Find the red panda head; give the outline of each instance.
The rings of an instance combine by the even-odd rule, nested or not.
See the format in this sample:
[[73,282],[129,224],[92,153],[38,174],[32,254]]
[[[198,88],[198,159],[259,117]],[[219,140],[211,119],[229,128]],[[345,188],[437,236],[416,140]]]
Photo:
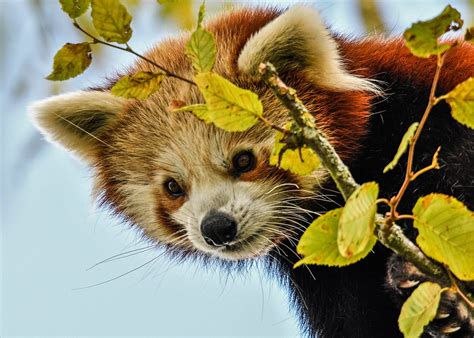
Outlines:
[[[61,145],[84,160],[93,168],[96,191],[104,203],[138,227],[151,239],[185,251],[234,260],[260,256],[284,239],[295,239],[305,225],[300,202],[309,197],[313,198],[327,175],[320,169],[307,176],[295,176],[269,164],[268,160],[273,143],[273,132],[260,124],[245,132],[230,133],[205,123],[189,113],[175,113],[167,109],[174,99],[190,104],[202,102],[202,98],[196,88],[172,78],[167,78],[159,91],[144,101],[130,100],[113,96],[108,89],[81,91],[56,96],[34,104],[31,108],[33,120],[48,139]],[[274,96],[259,82],[255,72],[260,62],[269,61],[276,66],[285,82],[297,90],[301,98],[317,119],[317,123],[344,158],[349,158],[359,145],[367,130],[368,116],[367,109],[371,94],[376,88],[368,81],[351,74],[344,67],[338,53],[337,45],[313,9],[302,7],[295,7],[282,14],[272,10],[254,10],[244,9],[232,12],[210,22],[206,27],[215,34],[218,52],[214,71],[240,86],[255,91],[263,102],[266,118],[282,126],[287,120],[287,113]],[[189,78],[193,76],[191,64],[184,54],[184,47],[189,36],[185,35],[161,43],[146,55],[176,74]],[[132,72],[154,68],[141,60],[133,67]]]

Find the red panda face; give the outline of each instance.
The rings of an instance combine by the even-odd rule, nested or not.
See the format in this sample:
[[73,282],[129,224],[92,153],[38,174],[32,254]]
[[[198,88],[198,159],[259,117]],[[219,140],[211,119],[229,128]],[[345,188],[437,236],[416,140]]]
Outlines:
[[273,133],[259,126],[243,133],[229,133],[207,124],[188,113],[156,113],[161,109],[167,109],[158,104],[137,103],[132,109],[134,113],[129,114],[115,125],[114,129],[104,141],[112,146],[102,148],[97,169],[97,190],[103,192],[104,200],[141,229],[149,238],[188,252],[193,251],[228,260],[243,259],[262,255],[284,238],[297,238],[298,229],[304,228],[303,209],[299,204],[322,178],[323,174],[318,171],[307,177],[296,177],[268,163],[273,141]]
[[[202,97],[196,88],[172,78],[163,81],[159,91],[146,100],[129,100],[113,96],[106,88],[60,95],[34,104],[31,108],[33,119],[47,138],[77,155],[94,169],[95,190],[101,201],[138,228],[152,240],[189,252],[196,252],[229,260],[237,260],[263,255],[283,239],[296,240],[305,223],[301,201],[318,194],[317,187],[326,176],[322,168],[307,176],[294,176],[267,163],[274,140],[273,131],[260,124],[243,133],[229,133],[205,123],[190,113],[175,113],[167,109],[175,99],[188,104],[203,103]],[[356,150],[367,129],[370,94],[377,88],[368,81],[347,72],[342,65],[336,44],[313,9],[301,7],[294,7],[281,15],[275,11],[242,9],[222,16],[206,25],[215,36],[217,48],[216,63],[213,70],[238,85],[256,92],[263,104],[265,117],[277,125],[284,125],[288,119],[286,111],[279,102],[259,81],[256,70],[260,62],[269,61],[275,65],[286,83],[296,89],[301,99],[315,116],[318,124],[344,159]],[[193,78],[193,69],[183,50],[189,35],[182,36],[162,43],[148,53],[147,57],[163,65],[172,72],[187,78]],[[155,70],[148,63],[139,60],[130,72]]]

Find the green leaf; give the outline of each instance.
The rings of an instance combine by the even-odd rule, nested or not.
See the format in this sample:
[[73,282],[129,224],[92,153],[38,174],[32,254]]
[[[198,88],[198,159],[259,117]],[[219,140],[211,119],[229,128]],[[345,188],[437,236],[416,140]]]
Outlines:
[[342,256],[347,257],[351,257],[364,251],[367,245],[374,236],[375,220],[377,206],[376,202],[379,190],[377,182],[369,182],[362,185],[356,190],[352,194],[347,201],[342,211],[339,223],[337,242],[339,250]]
[[160,86],[161,82],[165,76],[163,73],[145,72],[137,72],[139,73],[124,76],[112,87],[111,91],[114,95],[123,97],[128,98],[145,99],[158,90]]
[[334,210],[330,211],[316,219],[307,229],[302,236],[298,244],[297,249],[298,254],[303,255],[303,259],[297,262],[294,266],[295,268],[303,264],[313,264],[333,266],[344,266],[352,264],[360,260],[369,254],[377,240],[375,236],[371,236],[366,246],[363,251],[350,257],[345,257],[340,254],[337,243],[339,221],[342,211],[342,207]]
[[94,26],[99,34],[108,42],[127,43],[131,37],[132,31],[130,25],[132,18],[123,5],[117,0],[92,0],[92,10],[91,14]]
[[68,14],[71,19],[74,19],[82,15],[88,8],[90,4],[90,0],[59,0],[60,3],[63,11]]
[[442,290],[438,284],[430,282],[424,282],[418,287],[417,287],[403,305],[398,320],[400,330],[404,335],[405,338],[415,338],[420,337],[423,332],[424,327],[431,321],[433,320],[437,312]]
[[212,33],[202,29],[201,25],[204,17],[205,9],[204,3],[200,6],[197,28],[193,33],[189,41],[186,45],[185,50],[186,55],[192,60],[193,68],[199,73],[211,71],[215,62],[216,48],[214,37]]
[[236,86],[227,80],[215,73],[208,72],[195,75],[195,81],[197,85],[204,97],[208,108],[207,120],[211,121],[218,127],[228,131],[244,131],[256,124],[259,116],[262,116],[263,111],[263,107],[257,95],[249,90],[245,90]]
[[446,264],[453,273],[461,280],[474,280],[474,212],[470,211],[463,203],[450,196],[434,193],[423,197],[418,200],[413,210],[415,218],[414,225],[418,230],[418,236],[416,240],[421,249],[429,256],[440,262]]
[[442,97],[450,104],[451,108],[451,113],[454,119],[460,123],[470,128],[474,129],[474,77],[470,77],[469,79],[459,84],[450,92]]
[[212,123],[212,121],[209,117],[207,105],[205,104],[197,104],[193,105],[185,106],[175,109],[171,110],[174,112],[189,111],[191,112],[199,118],[203,120],[204,122],[208,123]]
[[213,34],[205,30],[198,28],[191,36],[190,41],[186,44],[185,51],[186,54],[192,61],[193,68],[199,73],[212,71],[213,66],[215,61],[216,51],[216,47]]
[[[277,131],[275,135],[275,141],[272,153],[270,157],[269,162],[271,165],[278,166],[285,170],[288,170],[299,175],[309,175],[320,166],[321,163],[319,158],[313,150],[305,145],[300,149],[285,149],[283,154],[279,155],[286,143],[280,141],[284,138],[283,133]],[[281,161],[279,164],[280,157],[281,155]]]
[[67,43],[54,55],[53,69],[52,73],[45,78],[49,80],[64,80],[75,77],[83,72],[90,65],[92,60],[91,49],[89,43],[83,43],[75,44]]
[[394,168],[403,154],[405,153],[407,149],[409,144],[411,144],[412,137],[413,137],[419,124],[420,123],[416,122],[409,127],[402,138],[401,142],[395,155],[392,161],[384,168],[383,173],[385,173]]
[[448,5],[439,16],[427,21],[420,21],[413,24],[409,29],[405,30],[404,35],[406,46],[410,49],[411,53],[419,57],[427,58],[432,55],[440,54],[452,47],[450,43],[439,43],[438,38],[445,33],[449,31],[455,31],[461,28],[463,24],[460,13],[455,9],[449,5]]

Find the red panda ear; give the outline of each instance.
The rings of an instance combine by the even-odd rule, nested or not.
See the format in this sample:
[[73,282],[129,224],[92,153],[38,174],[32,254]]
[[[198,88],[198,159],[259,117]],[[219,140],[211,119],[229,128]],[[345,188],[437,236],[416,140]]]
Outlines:
[[70,93],[54,96],[44,100],[33,103],[29,108],[30,116],[33,121],[38,128],[46,137],[49,141],[59,144],[68,150],[72,151],[88,162],[92,162],[99,146],[103,145],[101,138],[106,131],[117,119],[117,115],[123,108],[127,100],[119,97],[114,96],[108,92],[94,91],[77,91]]
[[369,81],[352,75],[345,70],[339,55],[337,43],[333,38],[321,19],[318,12],[312,8],[301,5],[297,5],[285,12],[265,26],[248,40],[241,52],[238,59],[239,70],[248,74],[255,75],[260,63],[268,61],[274,64],[280,73],[304,70],[314,82],[321,86],[331,88],[343,90],[363,90],[376,91],[377,87]]

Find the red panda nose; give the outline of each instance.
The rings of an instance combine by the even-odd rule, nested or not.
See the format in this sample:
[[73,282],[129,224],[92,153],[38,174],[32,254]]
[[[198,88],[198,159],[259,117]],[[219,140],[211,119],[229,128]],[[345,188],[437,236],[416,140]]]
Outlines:
[[235,220],[231,215],[216,210],[212,210],[203,218],[201,225],[201,233],[207,244],[214,246],[220,246],[225,245],[231,242],[235,237],[237,233],[237,224]]

